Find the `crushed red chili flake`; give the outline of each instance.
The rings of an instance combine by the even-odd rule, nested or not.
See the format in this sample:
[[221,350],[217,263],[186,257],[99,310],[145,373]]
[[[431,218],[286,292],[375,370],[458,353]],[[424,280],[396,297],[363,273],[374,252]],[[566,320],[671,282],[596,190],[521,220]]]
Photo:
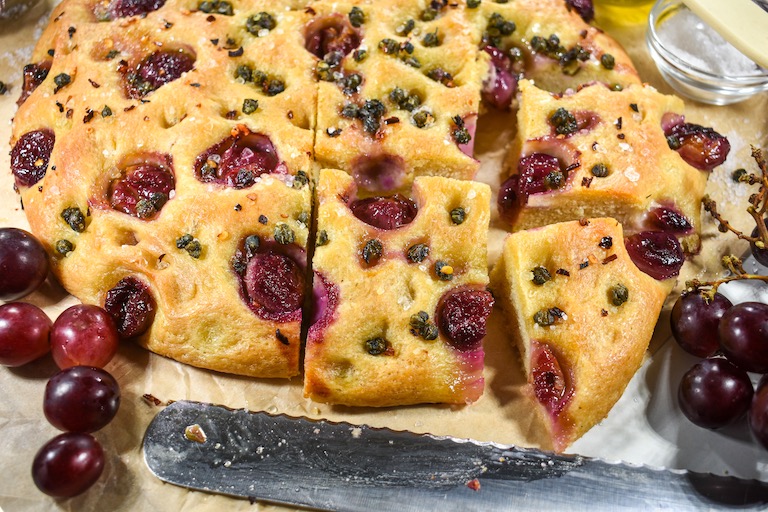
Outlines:
[[65,116],[67,119],[71,119],[73,115],[73,109],[69,108],[70,109],[67,109]]
[[585,261],[579,264],[579,270],[581,270],[588,267],[589,265],[589,260],[585,260]]
[[70,26],[68,29],[68,33],[70,40],[76,32],[77,29],[73,26]]
[[583,176],[581,185],[584,187],[589,188],[593,180],[593,177],[584,177]]
[[293,111],[291,110],[290,109],[287,113],[288,120],[289,119],[293,119],[294,115]]
[[478,479],[474,478],[476,479],[471,480],[466,483],[466,486],[474,491],[478,491],[481,489],[481,485]]
[[217,46],[219,42],[219,39],[217,38],[215,39],[211,39],[210,42],[215,46]]
[[289,345],[289,341],[287,337],[279,330],[281,329],[277,329],[275,333],[277,340],[281,342],[281,343],[285,345]]
[[636,103],[632,103],[631,102],[630,107],[634,112],[639,112],[639,109],[637,104]]
[[400,120],[397,116],[393,116],[384,120],[384,123],[388,125],[392,124],[396,124],[400,122]]
[[216,17],[212,15],[209,15],[206,19],[206,21],[211,22],[212,22],[216,21]]
[[592,151],[597,151],[598,145],[597,141],[596,141],[592,143],[591,147]]
[[579,223],[582,227],[587,226],[590,224],[589,220],[585,218],[581,218],[580,220],[579,218]]
[[91,85],[95,88],[99,88],[101,85],[93,80],[89,78],[88,80]]
[[58,108],[60,113],[62,113],[64,112],[64,108],[63,104],[62,104],[58,101],[55,102],[55,103]]
[[564,277],[569,277],[570,275],[569,271],[566,270],[562,268],[556,270],[556,274],[566,276]]
[[144,400],[156,406],[159,406],[163,405],[163,402],[152,394],[147,393],[142,396]]
[[617,259],[618,258],[617,254],[612,254],[608,256],[602,261],[603,266],[604,265],[607,264]]
[[615,125],[618,131],[622,129],[623,122],[623,118],[620,116],[617,120],[615,124]]
[[130,106],[123,108],[124,112],[128,112],[136,108],[136,105],[130,105]]
[[621,133],[620,132],[617,136],[618,139],[623,140],[625,139],[625,134]]
[[229,50],[228,52],[228,56],[231,57],[239,57],[243,55],[244,53],[244,48],[241,46],[235,50]]
[[608,311],[604,309],[601,309],[601,316],[605,317],[608,316]]
[[86,113],[83,119],[83,123],[87,123],[91,121],[93,118],[95,113],[94,110],[90,109],[91,108],[86,108]]

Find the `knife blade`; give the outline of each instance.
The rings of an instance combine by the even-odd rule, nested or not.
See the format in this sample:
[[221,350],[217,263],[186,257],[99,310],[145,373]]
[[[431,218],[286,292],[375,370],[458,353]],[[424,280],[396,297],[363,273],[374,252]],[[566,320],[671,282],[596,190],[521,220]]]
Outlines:
[[196,490],[279,504],[337,511],[374,510],[418,511],[429,510],[613,510],[630,508],[684,510],[731,508],[762,510],[768,505],[768,484],[760,481],[618,463],[574,455],[553,454],[533,449],[357,425],[230,409],[223,406],[179,400],[161,410],[148,426],[143,443],[144,458],[151,472],[165,482]]

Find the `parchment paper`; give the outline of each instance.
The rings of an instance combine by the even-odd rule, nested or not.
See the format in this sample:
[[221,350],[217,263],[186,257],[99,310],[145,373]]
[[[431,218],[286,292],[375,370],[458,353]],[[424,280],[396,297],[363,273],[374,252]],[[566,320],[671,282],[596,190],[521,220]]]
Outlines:
[[[141,397],[148,392],[161,400],[191,399],[296,416],[320,418],[527,446],[542,447],[541,429],[520,389],[524,382],[518,356],[507,337],[502,313],[493,311],[486,340],[486,389],[483,398],[469,407],[419,406],[378,410],[335,407],[314,403],[302,397],[300,376],[292,380],[259,380],[225,375],[189,367],[150,353],[127,342],[107,367],[122,387],[122,406],[113,422],[95,435],[102,443],[107,457],[105,473],[88,493],[70,500],[56,501],[38,492],[32,481],[29,470],[36,451],[58,432],[44,418],[41,401],[46,380],[58,370],[49,356],[19,369],[0,368],[0,508],[5,511],[74,510],[148,511],[153,510],[262,510],[270,507],[230,498],[189,491],[159,482],[145,467],[141,454],[141,440],[146,426],[159,408]],[[574,445],[570,452],[653,465],[768,479],[768,453],[751,441],[745,424],[720,432],[709,432],[689,424],[676,408],[676,389],[680,378],[696,359],[683,353],[669,338],[667,310],[659,320],[648,360],[608,418]],[[732,107],[713,107],[687,102],[687,120],[715,128],[728,136],[733,149],[730,158],[710,176],[709,193],[718,200],[721,211],[739,227],[751,232],[750,219],[743,210],[750,188],[731,184],[730,173],[739,166],[757,170],[749,156],[751,143],[768,148],[768,93]],[[17,20],[0,25],[0,79],[11,87],[10,93],[0,97],[0,226],[28,227],[12,185],[8,153],[11,121],[21,85],[21,71],[47,19],[47,9],[56,0],[47,0]],[[512,137],[512,116],[495,114],[480,118],[477,150],[483,163],[478,179],[498,189],[499,165],[505,143]],[[626,46],[645,80],[666,93],[672,93],[656,70],[644,46],[644,24],[618,25],[598,12],[598,24]],[[706,269],[720,273],[718,259],[726,251],[744,252],[746,245],[718,232],[706,216],[703,253],[686,266],[681,281],[692,276],[706,277]],[[50,279],[43,288],[23,300],[42,306],[52,319],[76,301]],[[489,246],[489,266],[496,262],[505,232],[493,220]],[[751,298],[752,287],[741,294]]]

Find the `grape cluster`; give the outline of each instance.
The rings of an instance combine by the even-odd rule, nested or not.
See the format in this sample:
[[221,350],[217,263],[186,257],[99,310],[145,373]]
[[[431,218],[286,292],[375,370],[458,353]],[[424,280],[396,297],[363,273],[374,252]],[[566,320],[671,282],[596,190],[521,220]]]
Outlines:
[[694,290],[681,295],[673,307],[671,321],[673,337],[685,351],[705,359],[694,365],[683,377],[678,390],[678,400],[681,410],[690,421],[703,428],[716,429],[734,423],[746,414],[754,437],[768,450],[768,378],[763,377],[755,390],[747,372],[768,374],[768,303],[746,302],[734,305],[725,297],[717,292]]
[[[32,478],[42,492],[58,498],[68,498],[82,493],[95,483],[103,471],[105,457],[101,444],[90,434],[108,425],[119,409],[120,391],[117,381],[103,368],[116,353],[120,337],[113,318],[101,307],[89,305],[75,305],[62,312],[53,323],[38,306],[21,302],[10,302],[0,306],[0,365],[13,367],[24,365],[51,352],[54,360],[61,370],[47,381],[43,404],[44,413],[49,422],[64,433],[53,438],[38,451],[32,465]],[[39,287],[48,275],[48,257],[42,245],[28,232],[14,228],[0,228],[0,300],[11,301],[24,297]]]
[[[731,281],[749,279],[768,283],[767,276],[746,273],[740,258],[732,255],[723,257],[722,262],[729,275],[713,282],[702,282],[695,280],[686,283],[688,289],[677,301],[672,311],[671,320],[672,333],[679,345],[689,353],[706,359],[695,365],[684,375],[678,391],[678,401],[683,412],[693,423],[706,428],[716,429],[735,422],[746,414],[753,437],[768,450],[768,342],[768,303],[748,302],[735,305],[717,291],[719,286]],[[752,155],[760,172],[752,174],[741,168],[733,173],[734,182],[759,186],[759,192],[749,195],[747,211],[757,224],[750,236],[733,227],[718,211],[716,202],[706,195],[702,201],[704,210],[712,216],[722,233],[731,232],[739,238],[748,242],[755,259],[763,265],[768,264],[768,233],[765,218],[768,213],[768,166],[760,148],[752,146]],[[755,389],[747,372],[763,375]]]

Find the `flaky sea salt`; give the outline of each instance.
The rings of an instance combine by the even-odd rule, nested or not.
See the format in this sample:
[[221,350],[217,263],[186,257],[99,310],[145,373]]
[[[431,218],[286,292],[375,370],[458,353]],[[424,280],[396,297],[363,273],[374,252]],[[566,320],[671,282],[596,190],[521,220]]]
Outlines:
[[718,33],[687,8],[681,8],[678,12],[670,16],[657,27],[657,34],[664,47],[690,66],[714,74],[729,76],[741,76],[761,73],[761,68],[744,55],[727,41]]

